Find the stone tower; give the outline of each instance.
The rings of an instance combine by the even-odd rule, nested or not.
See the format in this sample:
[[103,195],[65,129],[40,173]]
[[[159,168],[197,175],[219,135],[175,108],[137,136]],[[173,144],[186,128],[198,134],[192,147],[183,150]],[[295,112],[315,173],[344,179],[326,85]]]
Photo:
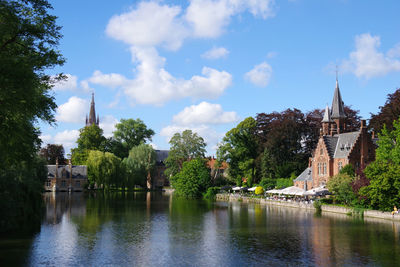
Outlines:
[[343,103],[339,88],[338,81],[337,79],[336,81],[336,86],[332,103],[331,112],[331,119],[334,123],[331,128],[336,130],[335,131],[339,134],[345,132],[345,122],[346,116],[344,110],[344,103]]
[[98,126],[99,126],[99,118],[98,114],[96,119],[95,105],[94,98],[94,93],[92,93],[92,97],[90,109],[89,116],[90,117],[86,116],[86,126],[89,126],[94,124]]

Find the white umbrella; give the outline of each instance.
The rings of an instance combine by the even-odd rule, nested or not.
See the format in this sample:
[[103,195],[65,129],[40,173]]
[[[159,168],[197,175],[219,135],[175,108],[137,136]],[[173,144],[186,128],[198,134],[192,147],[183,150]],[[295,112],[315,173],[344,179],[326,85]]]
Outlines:
[[242,188],[240,187],[233,187],[232,190],[234,191],[238,191]]
[[249,188],[248,191],[255,191],[257,187],[251,187],[253,188]]
[[290,186],[292,187],[288,187],[282,190],[282,194],[291,195],[299,195],[299,196],[304,194],[306,191],[303,189],[299,188],[295,186]]

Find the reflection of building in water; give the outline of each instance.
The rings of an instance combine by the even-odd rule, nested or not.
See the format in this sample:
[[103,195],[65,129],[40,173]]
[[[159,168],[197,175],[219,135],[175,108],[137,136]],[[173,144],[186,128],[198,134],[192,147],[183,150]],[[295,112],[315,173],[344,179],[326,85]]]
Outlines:
[[87,177],[87,166],[79,165],[72,165],[70,160],[68,165],[58,165],[58,159],[55,165],[47,165],[48,171],[48,177],[45,183],[44,187],[46,191],[82,191],[84,187],[88,180]]
[[46,215],[45,219],[47,223],[58,224],[62,219],[63,215],[74,216],[86,216],[86,201],[84,197],[83,193],[67,194],[69,193],[57,193],[59,194],[51,193],[44,193],[44,200],[46,208]]

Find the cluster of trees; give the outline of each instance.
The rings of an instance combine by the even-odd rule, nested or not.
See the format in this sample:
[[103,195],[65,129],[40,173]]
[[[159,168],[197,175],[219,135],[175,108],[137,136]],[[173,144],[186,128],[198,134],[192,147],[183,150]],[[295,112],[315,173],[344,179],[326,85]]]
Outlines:
[[[227,132],[218,148],[217,155],[219,162],[225,161],[229,163],[229,176],[232,181],[239,185],[245,184],[249,186],[262,180],[264,184],[276,184],[278,178],[291,178],[295,177],[303,171],[312,152],[318,141],[323,115],[323,110],[316,109],[310,112],[304,113],[297,109],[288,109],[281,112],[263,113],[257,114],[255,119],[251,117],[247,118],[241,122],[234,128]],[[345,105],[345,110],[348,117],[346,123],[347,129],[352,130],[359,129],[360,121],[359,111],[354,110]]]
[[[36,0],[16,1],[0,1],[0,126],[0,231],[4,232],[25,227],[34,228],[40,226],[40,222],[42,207],[42,188],[47,175],[47,171],[44,161],[36,155],[41,143],[39,138],[40,132],[35,124],[40,120],[51,124],[55,122],[54,113],[56,106],[53,96],[50,94],[52,78],[45,73],[47,69],[63,64],[64,60],[57,48],[60,36],[60,27],[56,25],[56,17],[48,14],[52,6],[45,0]],[[62,79],[63,75],[58,75],[55,79]]]
[[149,145],[145,144],[154,135],[154,131],[147,128],[144,122],[139,119],[120,119],[122,120],[118,123],[112,137],[108,138],[104,137],[103,130],[94,124],[80,129],[80,134],[77,143],[77,148],[71,150],[71,156],[73,164],[78,165],[88,165],[88,178],[90,187],[99,187],[105,189],[131,189],[136,185],[149,188],[151,187],[151,176],[155,169],[156,159],[156,154],[153,148]]

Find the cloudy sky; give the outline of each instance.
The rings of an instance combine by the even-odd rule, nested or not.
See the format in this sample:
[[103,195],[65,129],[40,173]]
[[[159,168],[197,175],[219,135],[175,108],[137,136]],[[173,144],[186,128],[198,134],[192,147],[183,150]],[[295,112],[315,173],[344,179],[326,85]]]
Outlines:
[[53,128],[46,124],[40,124],[44,144],[51,143],[63,144],[67,152],[73,147],[89,111],[91,92],[95,93],[96,111],[100,116],[100,125],[107,137],[111,136],[115,124],[122,118],[140,118],[157,133],[151,142],[157,149],[169,149],[168,140],[176,132],[191,129],[206,139],[209,155],[215,153],[216,145],[226,132],[243,119],[261,112],[281,111],[287,108],[296,108],[307,111],[317,108],[322,108],[331,103],[335,81],[335,70],[338,65],[340,87],[344,102],[359,110],[363,118],[368,119],[385,101],[387,94],[395,91],[400,85],[400,21],[398,17],[400,1],[348,0],[225,0],[136,1],[120,0],[107,1],[92,0],[71,0],[67,1],[51,1],[64,37],[60,44],[60,50],[68,61],[64,66],[50,70],[50,74],[62,72],[68,76],[68,80],[53,87],[58,107],[56,112],[57,126]]

